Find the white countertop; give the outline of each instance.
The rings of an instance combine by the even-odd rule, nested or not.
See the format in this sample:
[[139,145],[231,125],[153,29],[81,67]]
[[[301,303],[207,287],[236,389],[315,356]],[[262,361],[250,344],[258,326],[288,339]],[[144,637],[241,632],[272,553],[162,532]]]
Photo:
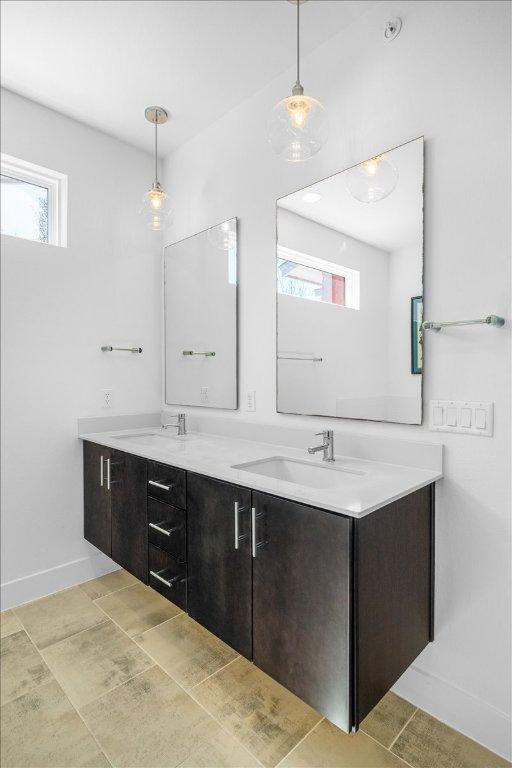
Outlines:
[[284,457],[322,466],[321,456],[309,457],[306,450],[208,433],[190,432],[184,437],[171,436],[162,442],[162,447],[146,446],[137,441],[137,436],[152,434],[162,431],[154,428],[144,429],[137,429],[79,434],[80,439],[85,440],[190,471],[355,518],[360,518],[441,478],[441,471],[336,455],[335,469],[346,469],[341,486],[334,488],[316,488],[271,478],[242,469],[235,469],[232,465],[274,457]]

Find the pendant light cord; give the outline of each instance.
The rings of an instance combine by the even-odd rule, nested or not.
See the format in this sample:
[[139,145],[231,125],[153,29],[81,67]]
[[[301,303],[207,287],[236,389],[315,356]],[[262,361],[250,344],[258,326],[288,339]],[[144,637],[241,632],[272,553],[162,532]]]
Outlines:
[[299,53],[300,49],[300,0],[297,0],[297,21],[296,38],[297,60],[297,85],[300,85],[300,63],[299,65],[300,59]]
[[158,119],[158,110],[156,110],[155,117],[155,181],[158,185],[158,145],[157,141]]

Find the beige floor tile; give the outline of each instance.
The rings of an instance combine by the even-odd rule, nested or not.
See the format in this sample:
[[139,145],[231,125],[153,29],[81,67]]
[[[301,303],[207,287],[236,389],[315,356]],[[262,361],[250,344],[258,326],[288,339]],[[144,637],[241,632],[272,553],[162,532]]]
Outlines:
[[141,647],[155,659],[182,687],[189,689],[226,665],[238,656],[236,652],[185,614],[182,614],[144,633],[136,638]]
[[[344,733],[329,722],[324,720],[289,754],[281,764],[280,768],[407,768],[403,762],[371,738],[362,732],[350,735]],[[429,768],[437,768],[435,765]]]
[[392,747],[392,751],[401,757],[414,768],[502,768],[509,767],[510,763],[494,754],[485,748],[422,711],[418,710]]
[[120,569],[91,580],[81,584],[79,586],[91,600],[95,600],[118,590],[136,583],[137,579],[125,570]]
[[151,588],[139,582],[134,585],[101,598],[93,604],[99,606],[131,637],[139,635],[148,630],[181,613],[181,609],[176,606]]
[[45,648],[68,637],[105,621],[106,617],[84,593],[79,587],[73,587],[14,609],[16,614],[23,624],[31,638],[39,649]]
[[56,681],[52,681],[2,706],[1,711],[2,736],[1,745],[1,768],[107,768],[109,763]]
[[189,692],[198,701],[231,733],[238,738],[251,753],[266,766],[275,766],[308,732],[320,719],[320,715],[284,688],[244,659],[240,658]]
[[69,638],[42,651],[43,657],[58,681],[72,702],[78,707],[86,704],[138,674],[153,666],[154,662],[112,622],[108,620],[104,623]]
[[381,700],[362,722],[360,728],[375,739],[380,743],[389,748],[393,741],[416,710],[415,706],[390,691]]
[[157,666],[136,677],[80,710],[82,715],[110,760],[118,768],[172,768],[182,763],[203,746],[207,751],[211,741],[215,739],[220,729],[217,723],[200,707],[165,673]]
[[28,637],[25,631],[22,630],[1,639],[1,704],[33,690],[38,686],[53,679],[51,673],[33,644]]
[[258,768],[261,764],[252,756],[234,738],[224,731],[220,729],[216,736],[208,744],[203,744],[188,758],[184,762],[180,764],[179,768]]
[[21,624],[16,616],[12,610],[7,610],[0,613],[0,637],[2,638],[14,633],[22,629],[23,628]]

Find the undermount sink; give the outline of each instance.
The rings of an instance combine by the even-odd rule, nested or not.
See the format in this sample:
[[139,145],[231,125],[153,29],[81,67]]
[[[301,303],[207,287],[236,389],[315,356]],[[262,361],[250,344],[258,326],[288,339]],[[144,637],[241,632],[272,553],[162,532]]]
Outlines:
[[267,477],[314,488],[333,488],[346,484],[348,474],[353,482],[354,476],[365,476],[363,471],[351,470],[332,464],[321,464],[278,456],[231,466],[235,469],[242,470]]
[[138,433],[132,434],[116,435],[115,438],[121,440],[127,440],[140,445],[158,447],[164,447],[166,441],[188,441],[195,438],[195,436],[188,434],[182,435],[160,432],[154,432],[152,433]]

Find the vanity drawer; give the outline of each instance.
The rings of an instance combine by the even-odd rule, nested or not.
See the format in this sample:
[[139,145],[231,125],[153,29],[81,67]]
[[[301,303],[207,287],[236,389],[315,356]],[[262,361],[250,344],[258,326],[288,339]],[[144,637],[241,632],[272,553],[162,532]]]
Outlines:
[[180,563],[168,553],[161,549],[149,543],[149,582],[150,586],[176,605],[187,611],[187,567],[184,563]]
[[184,470],[171,467],[167,465],[152,461],[148,461],[148,495],[158,500],[172,505],[184,509],[186,508],[186,474]]
[[149,541],[172,555],[180,562],[186,562],[186,514],[184,510],[159,501],[150,497],[148,501],[148,527]]

